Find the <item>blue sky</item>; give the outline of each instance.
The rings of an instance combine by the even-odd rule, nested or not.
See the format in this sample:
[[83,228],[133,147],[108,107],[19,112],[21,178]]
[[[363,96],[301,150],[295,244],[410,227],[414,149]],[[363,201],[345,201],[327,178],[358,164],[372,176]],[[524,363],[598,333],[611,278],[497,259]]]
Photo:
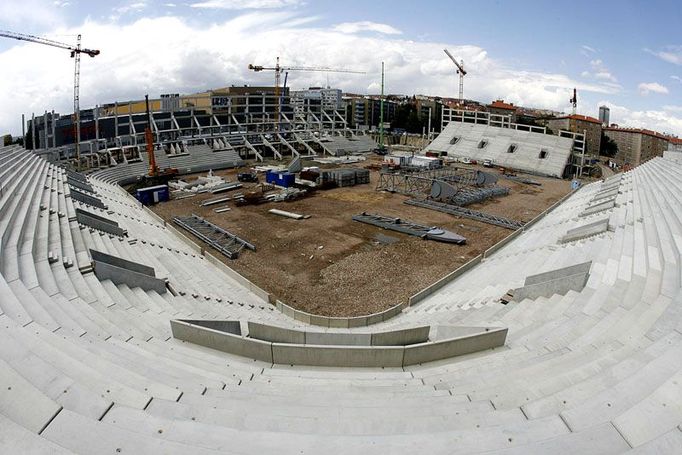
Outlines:
[[[0,5],[0,29],[50,36],[61,41],[72,41],[74,33],[82,33],[85,46],[101,48],[102,56],[83,61],[82,106],[176,91],[184,93],[235,83],[270,83],[271,74],[254,74],[245,69],[248,63],[271,64],[279,54],[285,64],[360,69],[365,75],[302,73],[291,74],[292,89],[327,83],[360,94],[378,91],[380,61],[386,61],[388,91],[398,93],[455,96],[457,88],[452,66],[441,50],[445,46],[464,61],[469,73],[465,81],[465,96],[487,102],[499,97],[518,104],[567,111],[571,87],[578,86],[579,113],[596,116],[600,103],[611,106],[613,122],[682,135],[682,8],[675,1],[574,1],[570,2],[512,1],[378,1],[224,0],[154,1],[4,0]],[[73,68],[67,56],[49,48],[0,38],[0,99],[6,100],[0,111],[0,131],[18,132],[20,114],[48,110],[69,112]]]

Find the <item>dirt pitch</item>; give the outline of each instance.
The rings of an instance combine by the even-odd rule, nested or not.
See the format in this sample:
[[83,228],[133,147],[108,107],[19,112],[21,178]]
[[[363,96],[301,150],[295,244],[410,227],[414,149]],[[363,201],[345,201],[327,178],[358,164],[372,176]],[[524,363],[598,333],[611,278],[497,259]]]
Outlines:
[[[217,197],[208,193],[156,205],[151,209],[170,223],[173,216],[195,213],[256,245],[258,252],[244,251],[237,260],[231,261],[214,250],[214,254],[235,270],[282,301],[294,307],[311,313],[329,316],[358,316],[381,311],[406,300],[412,295],[458,267],[509,235],[512,231],[499,227],[426,209],[403,204],[407,196],[375,191],[379,172],[371,171],[371,184],[320,191],[295,201],[242,206],[229,202],[230,211],[217,214],[213,210],[226,204],[200,207],[201,201]],[[531,176],[543,184],[539,188],[502,179],[497,183],[510,188],[511,195],[468,207],[524,221],[530,220],[570,191],[570,181]],[[363,211],[397,217],[450,230],[467,237],[466,245],[460,246],[428,241],[353,221],[350,217]],[[294,220],[267,213],[271,207],[311,216],[304,220]],[[237,169],[214,172],[231,181],[236,181]],[[354,166],[365,166],[369,161]],[[192,176],[184,176],[190,182]]]

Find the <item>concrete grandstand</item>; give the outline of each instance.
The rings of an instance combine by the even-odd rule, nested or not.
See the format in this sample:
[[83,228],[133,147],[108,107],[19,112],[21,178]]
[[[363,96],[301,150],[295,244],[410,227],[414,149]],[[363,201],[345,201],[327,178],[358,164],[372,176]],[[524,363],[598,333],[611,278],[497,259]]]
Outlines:
[[[280,304],[272,306],[269,295],[226,267],[133,200],[116,182],[140,172],[136,168],[119,175],[108,171],[88,178],[66,171],[19,146],[0,148],[0,442],[8,453],[343,453],[429,452],[434,453],[682,453],[682,325],[680,265],[682,246],[682,164],[659,157],[623,174],[585,186],[487,252],[390,313],[359,318],[315,318]],[[528,160],[540,151],[524,152],[523,136],[532,133],[481,125],[493,142],[519,140],[518,160],[497,164],[559,176],[569,161],[572,145],[555,137],[543,166]],[[372,350],[375,368],[360,368],[348,360],[361,349],[355,342],[426,326],[437,335],[406,358],[410,343],[403,343],[400,363],[387,360],[396,350]],[[279,328],[257,338],[273,357],[264,360],[252,350],[220,352],[216,333],[197,330],[181,342],[171,329],[171,321],[198,321],[205,328],[229,333],[241,343],[261,325]],[[482,329],[503,328],[507,340],[473,348]],[[321,343],[334,346],[322,355],[324,367],[304,366]],[[283,336],[300,338],[287,342],[297,352],[274,359]],[[454,137],[459,128],[479,129],[479,125],[450,124],[446,132]],[[140,273],[150,282],[162,281],[162,289],[139,285]],[[103,277],[113,266],[118,272],[115,279]],[[455,344],[437,344],[440,337],[457,340]],[[78,214],[89,211],[90,226]],[[413,343],[425,341],[422,328]],[[318,344],[305,343],[311,331]],[[99,263],[113,257],[108,269]]]
[[443,131],[426,148],[426,150],[444,153],[449,157],[466,158],[479,161],[490,160],[496,165],[531,173],[555,177],[563,177],[574,172],[579,174],[584,161],[584,136],[565,131],[557,135],[546,134],[546,128],[529,126],[512,123],[511,117],[475,111],[462,111],[445,109],[443,113]]

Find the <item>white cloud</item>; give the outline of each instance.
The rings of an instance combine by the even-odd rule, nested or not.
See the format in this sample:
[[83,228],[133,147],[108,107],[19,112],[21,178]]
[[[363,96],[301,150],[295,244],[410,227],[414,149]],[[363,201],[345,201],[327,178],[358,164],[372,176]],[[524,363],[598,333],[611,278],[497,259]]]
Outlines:
[[594,105],[595,110],[601,105],[607,105],[610,109],[610,121],[617,124],[622,127],[644,128],[662,133],[669,134],[682,135],[682,118],[671,114],[670,110],[664,108],[663,110],[632,110],[626,107],[603,100]]
[[401,31],[387,24],[379,23],[368,21],[361,21],[357,22],[347,22],[336,25],[333,29],[336,31],[344,33],[353,34],[365,31],[375,32],[384,34],[395,35],[402,34]]
[[655,51],[648,49],[644,50],[656,56],[662,60],[676,65],[682,65],[682,45],[673,45],[664,47],[662,50]]
[[673,112],[682,112],[682,106],[678,105],[664,105],[663,108],[663,110]]
[[679,76],[675,75],[671,75],[670,78],[678,82],[682,83],[682,78]]
[[133,1],[135,2],[130,2],[118,7],[113,8],[114,15],[117,16],[123,15],[132,12],[137,12],[141,11],[147,7],[146,1]]
[[[289,85],[293,89],[325,84],[329,75],[330,84],[345,91],[365,93],[379,91],[381,61],[386,61],[386,91],[392,93],[417,93],[457,97],[458,80],[452,63],[442,51],[447,47],[458,59],[462,58],[469,73],[465,79],[465,97],[488,102],[500,96],[516,104],[565,111],[573,87],[584,93],[616,94],[620,88],[596,78],[593,82],[577,81],[564,74],[525,70],[504,65],[479,46],[429,41],[410,41],[395,35],[356,33],[343,33],[327,27],[315,26],[315,18],[282,11],[255,11],[209,26],[171,16],[140,19],[130,24],[87,22],[62,33],[83,32],[84,46],[102,50],[101,56],[82,60],[81,105],[85,108],[108,102],[142,98],[145,93],[155,96],[168,92],[191,93],[232,84],[273,84],[272,73],[255,73],[247,69],[248,63],[272,65],[279,55],[283,64],[293,66],[316,66],[365,71],[364,75],[340,73],[298,72],[289,74]],[[20,114],[54,109],[64,114],[71,113],[73,64],[67,53],[46,47],[17,42],[16,46],[0,53],[0,99],[4,100],[0,114],[0,130],[20,131]]]
[[54,0],[53,3],[54,6],[59,7],[67,7],[71,5],[71,2],[66,0]]
[[664,94],[668,94],[669,90],[664,86],[656,82],[644,83],[645,82],[638,84],[638,89],[640,94],[644,96],[648,95],[651,93]]
[[50,1],[42,0],[2,0],[0,3],[0,22],[2,22],[4,28],[16,27],[23,31],[35,32],[35,28],[51,27],[56,28],[65,22],[63,12],[63,8],[55,8],[55,4]]
[[597,52],[596,49],[593,48],[587,45],[582,45],[581,48],[586,51],[591,53],[595,53]]
[[586,78],[593,77],[600,80],[609,82],[613,84],[617,84],[618,80],[616,78],[605,65],[601,59],[594,59],[590,61],[591,71],[582,71],[581,76]]
[[303,4],[303,0],[208,0],[206,1],[192,4],[189,6],[196,8],[226,9],[231,10],[256,9],[268,9],[289,7],[296,6]]

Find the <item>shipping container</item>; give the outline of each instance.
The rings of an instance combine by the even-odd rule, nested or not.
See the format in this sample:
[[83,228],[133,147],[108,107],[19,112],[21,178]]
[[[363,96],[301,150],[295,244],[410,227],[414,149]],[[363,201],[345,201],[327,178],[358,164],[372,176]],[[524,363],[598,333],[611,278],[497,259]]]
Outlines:
[[136,191],[136,198],[144,205],[151,205],[155,204],[159,202],[164,202],[169,200],[169,189],[167,185],[159,185],[150,187],[141,188]]

